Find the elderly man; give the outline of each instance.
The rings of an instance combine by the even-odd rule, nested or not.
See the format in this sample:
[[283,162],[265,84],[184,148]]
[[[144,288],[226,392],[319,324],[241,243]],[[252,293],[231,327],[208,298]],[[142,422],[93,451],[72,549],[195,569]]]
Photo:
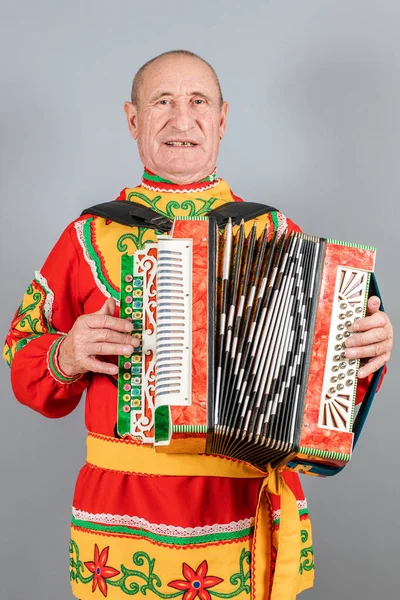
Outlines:
[[[116,356],[131,355],[138,342],[131,334],[132,324],[118,317],[121,255],[155,240],[155,230],[141,227],[128,227],[98,216],[86,215],[69,224],[28,289],[12,323],[3,354],[11,366],[12,386],[19,401],[48,417],[63,417],[75,408],[87,388],[85,419],[88,432],[88,460],[78,476],[73,503],[70,570],[73,594],[82,599],[105,597],[119,599],[137,596],[209,600],[213,597],[293,600],[300,591],[312,586],[314,564],[308,508],[296,473],[282,471],[279,481],[296,496],[297,507],[289,538],[280,517],[279,486],[266,488],[271,493],[260,495],[264,480],[250,471],[244,463],[203,455],[157,455],[149,448],[116,435],[117,392],[112,380],[118,373]],[[200,216],[225,203],[242,200],[234,195],[225,181],[217,177],[215,168],[221,139],[225,133],[228,105],[223,100],[218,79],[210,64],[188,51],[172,51],[150,60],[135,74],[131,102],[124,103],[129,127],[145,167],[140,186],[124,189],[118,199],[142,204],[169,218],[181,215]],[[350,338],[347,356],[366,359],[359,375],[365,379],[390,359],[392,328],[386,315],[379,311],[379,299],[371,298],[368,304],[369,316],[357,323],[357,334]],[[260,228],[270,219],[270,223],[283,222],[289,231],[299,229],[279,212],[278,219],[259,217]],[[293,558],[291,539],[300,550]]]

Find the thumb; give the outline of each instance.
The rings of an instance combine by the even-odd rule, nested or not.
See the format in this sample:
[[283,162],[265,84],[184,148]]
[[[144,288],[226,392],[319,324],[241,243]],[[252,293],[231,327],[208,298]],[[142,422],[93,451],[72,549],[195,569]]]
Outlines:
[[372,296],[368,299],[367,308],[367,315],[371,315],[379,311],[380,305],[381,304],[380,299],[376,296]]
[[115,300],[111,298],[108,298],[103,305],[95,314],[103,314],[113,316],[116,306]]

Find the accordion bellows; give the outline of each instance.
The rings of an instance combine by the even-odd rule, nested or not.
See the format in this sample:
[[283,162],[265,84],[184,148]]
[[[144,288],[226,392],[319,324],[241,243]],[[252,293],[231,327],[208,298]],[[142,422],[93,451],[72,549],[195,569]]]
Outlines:
[[229,223],[221,233],[212,218],[194,219],[176,218],[170,235],[157,238],[157,242],[122,258],[121,281],[121,317],[131,319],[141,344],[131,356],[120,357],[117,430],[120,436],[128,435],[154,445],[159,452],[212,453],[246,461],[262,469],[268,464],[279,466],[289,463],[310,472],[310,464],[343,466],[351,457],[358,361],[345,359],[344,344],[353,321],[365,315],[370,275],[374,268],[375,248],[328,240],[299,233],[270,235],[267,229],[258,233],[256,225],[246,223],[234,228]]

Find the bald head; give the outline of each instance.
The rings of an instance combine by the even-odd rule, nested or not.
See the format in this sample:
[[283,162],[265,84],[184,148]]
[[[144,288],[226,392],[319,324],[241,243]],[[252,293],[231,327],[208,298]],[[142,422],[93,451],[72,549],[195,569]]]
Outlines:
[[168,60],[170,58],[177,58],[188,57],[202,62],[210,71],[218,89],[220,103],[222,106],[223,100],[222,92],[218,76],[213,67],[206,61],[198,55],[188,50],[172,50],[163,53],[151,59],[141,66],[134,77],[132,85],[131,96],[131,103],[138,106],[140,99],[140,91],[143,85],[146,74],[150,69],[151,66],[158,61]]

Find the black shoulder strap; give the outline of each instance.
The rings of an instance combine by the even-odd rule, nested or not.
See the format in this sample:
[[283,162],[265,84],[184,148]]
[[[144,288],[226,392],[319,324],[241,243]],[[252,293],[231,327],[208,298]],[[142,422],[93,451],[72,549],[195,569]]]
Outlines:
[[137,226],[155,229],[159,231],[168,232],[171,228],[171,222],[168,218],[152,209],[135,202],[120,200],[116,200],[99,204],[86,209],[80,215],[89,214],[102,217],[108,220],[114,221],[127,226]]
[[[81,215],[91,214],[97,216],[129,226],[138,226],[155,229],[159,231],[166,232],[170,230],[172,225],[171,220],[150,208],[144,206],[135,202],[129,201],[117,200],[96,205],[84,210]],[[240,224],[241,220],[247,221],[267,213],[278,210],[270,206],[259,203],[249,202],[230,202],[210,211],[206,216],[215,218],[219,227],[224,227],[230,218],[234,225]]]

